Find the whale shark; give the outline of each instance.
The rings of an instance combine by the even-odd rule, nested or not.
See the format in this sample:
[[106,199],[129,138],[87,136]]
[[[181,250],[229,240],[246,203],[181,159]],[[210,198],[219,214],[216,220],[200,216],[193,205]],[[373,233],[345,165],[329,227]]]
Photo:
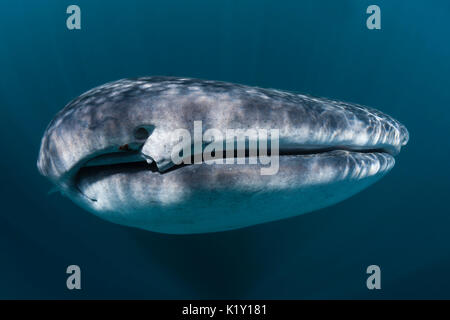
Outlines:
[[[405,126],[390,116],[372,108],[350,103],[296,93],[224,82],[186,78],[155,76],[119,80],[105,84],[88,91],[70,102],[51,120],[42,138],[37,164],[39,172],[53,183],[57,189],[81,207],[110,222],[160,233],[179,234],[205,233],[232,230],[295,216],[330,206],[351,197],[377,181],[393,168],[396,157],[409,140],[409,134]],[[179,129],[193,131],[195,121],[201,121],[203,127],[225,132],[229,129],[244,130],[277,130],[277,141],[270,142],[268,155],[276,156],[277,168],[275,174],[261,175],[261,170],[268,162],[250,161],[261,152],[260,145],[256,144],[256,153],[248,152],[251,136],[246,143],[244,152],[216,152],[214,157],[228,161],[180,163],[173,162],[173,150],[180,141],[175,134]],[[200,141],[202,151],[212,143],[221,144],[226,142],[218,139]],[[183,142],[193,145],[197,143],[194,133],[193,141]],[[233,140],[231,147],[236,148],[237,142]],[[238,158],[245,161],[232,161]]]

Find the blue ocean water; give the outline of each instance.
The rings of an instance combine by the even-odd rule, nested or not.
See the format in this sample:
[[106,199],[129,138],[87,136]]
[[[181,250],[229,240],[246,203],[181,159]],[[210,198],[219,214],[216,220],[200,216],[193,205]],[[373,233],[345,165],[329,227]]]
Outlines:
[[[7,0],[0,2],[0,113],[2,145],[2,207],[0,215],[0,298],[363,298],[450,298],[450,213],[448,208],[450,185],[449,147],[450,107],[450,27],[449,23],[450,5],[449,1],[401,0],[363,0],[345,1],[323,0],[172,1]],[[91,215],[60,195],[46,195],[51,186],[36,170],[36,161],[41,137],[52,116],[69,101],[90,88],[116,79],[145,75],[168,75],[220,80],[300,92],[358,103],[378,108],[404,123],[410,131],[410,142],[402,151],[393,170],[378,183],[348,200],[320,211],[281,221],[223,233],[180,236],[158,234],[111,224]],[[78,264],[82,271],[82,291],[66,289],[66,266]],[[71,4],[79,4],[82,14],[82,30],[66,29],[66,8]],[[366,289],[366,267],[373,264],[380,265],[382,290]],[[381,30],[368,30],[366,8],[373,3],[381,8]]]

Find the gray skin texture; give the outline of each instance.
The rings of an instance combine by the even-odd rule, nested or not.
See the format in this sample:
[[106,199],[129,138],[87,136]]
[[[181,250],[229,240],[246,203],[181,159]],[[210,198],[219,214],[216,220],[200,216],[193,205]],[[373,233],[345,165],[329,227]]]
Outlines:
[[[169,77],[146,77],[120,80],[90,90],[71,102],[53,118],[43,136],[37,164],[39,171],[77,204],[104,219],[121,224],[158,232],[178,234],[225,231],[294,216],[332,205],[353,195],[378,180],[394,166],[394,158],[409,138],[407,129],[393,118],[376,110],[358,105],[275,90],[214,81]],[[278,174],[261,176],[261,164],[197,164],[176,167],[171,161],[170,153],[174,145],[173,131],[181,128],[193,132],[194,120],[203,122],[203,132],[213,127],[223,132],[227,129],[280,129],[279,147],[280,151]]]

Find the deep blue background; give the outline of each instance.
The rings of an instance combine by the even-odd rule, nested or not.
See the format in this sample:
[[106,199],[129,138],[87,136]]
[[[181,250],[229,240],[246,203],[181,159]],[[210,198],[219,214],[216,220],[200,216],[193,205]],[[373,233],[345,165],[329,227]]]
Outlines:
[[[5,0],[0,3],[0,131],[1,138],[0,298],[450,298],[449,133],[450,121],[450,44],[450,1],[355,0],[227,1],[196,0],[126,1]],[[224,233],[188,236],[163,235],[119,226],[98,219],[59,195],[46,195],[51,185],[37,173],[36,162],[41,135],[53,115],[69,101],[90,88],[116,79],[144,75],[176,75],[228,81],[301,92],[369,105],[390,114],[405,124],[411,133],[410,142],[397,159],[396,167],[380,182],[350,199],[327,209],[282,221]],[[66,7],[71,4],[79,4],[82,11],[82,31],[68,31],[65,25]],[[67,291],[65,269],[71,263],[82,267],[82,291]],[[381,265],[382,291],[367,291],[365,268],[371,264]],[[382,30],[371,31],[366,28],[366,9],[371,3],[381,6]]]

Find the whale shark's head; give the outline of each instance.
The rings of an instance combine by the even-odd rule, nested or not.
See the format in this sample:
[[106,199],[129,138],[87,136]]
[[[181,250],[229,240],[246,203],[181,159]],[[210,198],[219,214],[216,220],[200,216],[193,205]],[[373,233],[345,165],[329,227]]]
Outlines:
[[[394,166],[394,158],[409,139],[406,128],[388,115],[362,106],[278,91],[212,81],[162,77],[126,79],[104,85],[87,92],[71,102],[51,121],[42,139],[37,165],[40,172],[76,203],[101,217],[114,222],[160,232],[177,233],[192,233],[228,230],[296,215],[328,206],[349,197],[376,181]],[[252,160],[262,150],[249,154],[250,137],[244,152],[221,153],[216,159],[234,158],[226,164],[217,162],[178,165],[172,162],[173,148],[180,140],[176,133],[178,129],[193,130],[195,121],[202,121],[205,130],[213,128],[219,132],[229,129],[256,130],[277,130],[279,138],[273,145],[270,156],[277,156],[277,171],[271,175],[261,175],[261,170],[268,162]],[[202,150],[210,143],[220,140],[217,135],[210,142],[203,141]],[[247,158],[239,163],[238,158]]]

